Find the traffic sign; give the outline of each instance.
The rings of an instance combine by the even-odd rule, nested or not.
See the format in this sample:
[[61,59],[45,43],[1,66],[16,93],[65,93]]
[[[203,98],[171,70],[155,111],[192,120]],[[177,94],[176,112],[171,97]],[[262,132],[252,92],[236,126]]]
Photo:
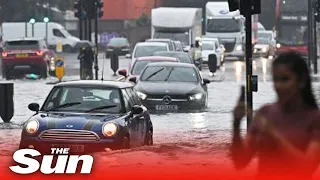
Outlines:
[[65,73],[64,58],[60,57],[57,57],[55,61],[55,72],[56,76],[59,80],[60,81],[61,81]]
[[61,41],[58,41],[56,47],[56,52],[63,52],[63,46]]

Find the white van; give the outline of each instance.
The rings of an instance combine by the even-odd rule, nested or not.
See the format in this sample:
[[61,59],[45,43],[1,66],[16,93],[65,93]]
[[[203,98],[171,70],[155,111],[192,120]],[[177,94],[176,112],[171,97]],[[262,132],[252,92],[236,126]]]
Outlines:
[[[73,36],[60,24],[52,22],[49,22],[47,31],[48,35],[48,44],[47,44],[49,48],[55,48],[57,44],[59,41],[62,43],[64,52],[72,52],[76,45],[80,40],[79,38]],[[2,23],[2,40],[3,42],[7,40],[26,37],[32,37],[32,25],[28,23],[22,22],[5,22],[7,23]],[[38,22],[34,24],[34,31],[33,33],[35,38],[41,38],[46,39],[46,23],[40,22]],[[26,27],[27,24],[27,29]]]

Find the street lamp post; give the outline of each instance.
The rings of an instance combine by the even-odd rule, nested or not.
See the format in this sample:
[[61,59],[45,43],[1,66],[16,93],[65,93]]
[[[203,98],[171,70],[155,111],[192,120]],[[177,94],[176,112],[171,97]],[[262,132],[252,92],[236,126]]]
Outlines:
[[31,18],[29,21],[29,22],[32,26],[32,37],[34,37],[34,25],[36,21],[34,18]]
[[46,27],[45,28],[45,34],[46,42],[48,45],[48,28],[49,18],[48,17],[44,17],[43,21],[44,21]]

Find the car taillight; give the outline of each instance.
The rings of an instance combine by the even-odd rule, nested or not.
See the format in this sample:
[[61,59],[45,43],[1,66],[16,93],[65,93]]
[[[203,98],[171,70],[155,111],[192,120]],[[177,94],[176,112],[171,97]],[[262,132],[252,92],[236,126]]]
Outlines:
[[45,53],[42,51],[38,51],[35,53],[39,56],[41,56]]
[[6,52],[2,52],[2,56],[5,57],[9,56],[8,55],[8,53]]

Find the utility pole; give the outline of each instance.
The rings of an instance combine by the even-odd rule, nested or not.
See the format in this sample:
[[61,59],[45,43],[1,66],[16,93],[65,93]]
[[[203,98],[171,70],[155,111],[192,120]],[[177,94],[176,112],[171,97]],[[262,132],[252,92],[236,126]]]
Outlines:
[[244,15],[245,19],[246,39],[245,53],[246,67],[246,96],[247,124],[247,128],[248,130],[251,125],[251,123],[253,119],[253,91],[256,92],[258,91],[257,88],[258,83],[257,76],[253,76],[252,73],[252,19],[252,15],[261,13],[261,1],[259,0],[228,0],[229,7],[229,11],[233,11],[240,10],[240,15]]
[[318,66],[317,68],[318,64],[317,62],[318,60],[318,47],[317,38],[318,40],[317,35],[317,22],[316,17],[318,14],[319,6],[318,2],[319,2],[318,0],[314,0],[313,3],[313,32],[314,50],[313,48],[314,54],[314,59],[313,64],[314,74],[317,74],[318,72]]
[[245,0],[245,7],[247,7],[246,11],[245,12],[245,18],[246,38],[246,45],[245,49],[246,57],[246,83],[247,91],[246,89],[247,113],[247,126],[249,127],[251,124],[253,118],[252,116],[253,106],[252,108],[253,102],[253,95],[251,87],[252,67],[252,7],[251,0]]
[[313,39],[313,21],[312,23],[313,17],[313,13],[312,8],[313,10],[312,4],[312,0],[308,0],[308,65],[310,69],[311,67],[311,63],[314,57],[312,56],[314,55],[313,52],[313,44],[314,46]]

